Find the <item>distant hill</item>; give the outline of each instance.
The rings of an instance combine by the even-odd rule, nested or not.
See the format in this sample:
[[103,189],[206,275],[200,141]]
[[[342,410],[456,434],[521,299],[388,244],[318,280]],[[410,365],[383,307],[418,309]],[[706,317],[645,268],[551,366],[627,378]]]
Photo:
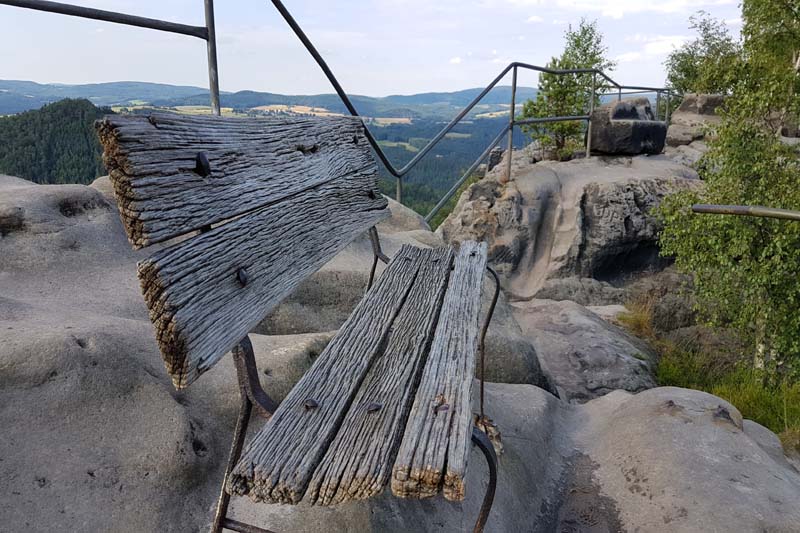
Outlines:
[[[82,85],[40,84],[28,81],[0,80],[0,115],[17,113],[25,110],[36,109],[47,103],[67,98],[84,98],[99,106],[131,106],[142,104],[169,107],[193,105],[208,105],[208,90],[200,87],[182,86],[140,82],[115,82]],[[394,95],[383,97],[352,95],[351,100],[362,115],[373,117],[402,118],[425,118],[448,119],[481,92],[480,87],[453,92],[435,92],[410,95]],[[299,95],[289,95],[252,91],[240,91],[233,93],[221,93],[221,102],[223,106],[242,110],[267,105],[291,105],[317,107],[340,113],[347,113],[337,94]],[[475,113],[483,113],[501,110],[510,100],[510,86],[495,87],[482,101],[482,105]],[[520,102],[535,96],[537,90],[529,87],[518,87],[517,98]]]
[[7,80],[0,80],[0,115],[11,114],[38,108],[47,103],[58,101],[67,98],[83,98],[98,106],[132,105],[138,102],[151,102],[158,99],[183,98],[197,94],[204,95],[207,100],[208,90],[198,87],[127,81],[78,85],[54,84],[41,84],[29,81]]
[[94,121],[112,111],[107,108],[98,108],[86,99],[66,99],[59,102],[45,105],[40,109],[0,118],[0,174],[9,174],[40,183],[89,183],[105,172],[101,159],[101,150],[93,125]]

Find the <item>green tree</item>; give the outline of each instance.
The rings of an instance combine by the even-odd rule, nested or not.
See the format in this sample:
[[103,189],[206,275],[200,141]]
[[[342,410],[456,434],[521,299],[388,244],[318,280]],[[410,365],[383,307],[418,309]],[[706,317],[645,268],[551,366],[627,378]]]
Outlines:
[[742,67],[742,43],[732,36],[727,26],[723,21],[715,19],[702,10],[690,18],[690,28],[698,34],[696,38],[670,53],[665,63],[668,84],[680,94],[690,92],[716,94],[730,94],[739,78],[739,71]]
[[757,218],[692,214],[689,207],[694,203],[758,205],[800,210],[800,156],[796,148],[784,144],[777,134],[783,124],[796,119],[800,103],[800,79],[798,65],[800,50],[800,17],[780,0],[744,0],[743,61],[730,99],[701,168],[706,187],[697,193],[683,193],[667,198],[660,210],[666,224],[661,236],[662,252],[674,256],[679,269],[694,274],[700,312],[710,323],[731,325],[752,341],[756,364],[767,359],[768,368],[794,372],[795,379],[800,376],[800,225],[796,222]]
[[[559,116],[573,116],[586,114],[592,94],[592,74],[560,75],[542,72],[539,77],[537,98],[524,102],[520,118],[541,118]],[[599,32],[596,21],[589,22],[582,19],[577,29],[573,30],[571,25],[565,33],[565,47],[561,56],[552,58],[547,67],[551,69],[596,69],[606,72],[612,70],[616,64],[606,57],[608,50],[603,43],[603,35]],[[523,126],[524,130],[545,149],[553,150],[558,158],[562,159],[570,157],[574,151],[580,147],[580,139],[585,126],[580,122],[573,121],[545,124],[535,124]],[[596,78],[595,105],[599,105],[599,94],[606,86],[601,82],[601,78]]]
[[66,99],[44,106],[40,109],[0,118],[0,173],[9,174],[39,183],[89,183],[105,172],[101,156],[102,151],[93,126],[94,121],[111,112],[109,108],[97,108],[90,101],[83,99]]

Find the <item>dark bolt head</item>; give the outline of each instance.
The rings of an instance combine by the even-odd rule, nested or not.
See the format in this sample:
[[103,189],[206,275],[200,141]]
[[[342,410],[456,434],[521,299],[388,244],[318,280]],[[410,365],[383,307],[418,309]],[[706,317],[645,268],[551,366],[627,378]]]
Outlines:
[[239,283],[242,287],[246,286],[248,282],[248,276],[247,272],[245,268],[239,268],[236,273],[236,276]]
[[210,164],[207,157],[204,152],[198,152],[196,156],[196,166],[194,170],[196,173],[202,177],[206,177],[210,175],[211,171]]
[[367,412],[371,413],[374,412],[378,411],[383,407],[381,403],[375,402],[371,402],[367,407]]
[[318,402],[313,399],[309,398],[305,400],[304,405],[305,409],[308,410],[314,409],[318,407],[319,406]]

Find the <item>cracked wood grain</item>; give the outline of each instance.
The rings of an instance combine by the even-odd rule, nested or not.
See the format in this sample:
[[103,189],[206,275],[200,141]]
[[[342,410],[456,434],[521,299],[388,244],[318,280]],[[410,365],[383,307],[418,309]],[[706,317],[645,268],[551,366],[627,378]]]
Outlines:
[[[350,174],[369,171],[377,181],[377,171],[361,121],[352,117],[292,117],[232,118],[154,113],[147,115],[110,115],[95,124],[104,150],[104,161],[114,188],[120,214],[130,242],[137,248],[164,241],[283,200],[305,190]],[[198,171],[196,158],[199,152],[204,153],[210,165],[210,174]]]
[[373,364],[363,382],[334,439],[314,473],[305,500],[318,505],[332,505],[355,499],[365,499],[380,493],[389,480],[394,459],[402,434],[437,321],[453,258],[453,251],[448,247],[423,251],[419,273],[402,309],[393,323],[386,347]]
[[406,498],[421,498],[433,496],[442,490],[448,500],[462,500],[464,496],[464,482],[472,425],[472,386],[478,342],[481,286],[486,262],[487,244],[467,241],[461,244],[445,297],[432,344],[393,469],[391,487],[394,495]]
[[[414,285],[424,251],[410,246],[404,246],[316,361],[282,402],[277,410],[247,446],[229,478],[226,488],[230,494],[247,495],[253,500],[275,503],[298,503],[303,497],[314,471],[336,434],[374,360],[384,351],[390,329]],[[307,408],[308,400],[313,400],[315,407]]]
[[387,202],[378,192],[372,171],[344,175],[242,216],[170,247],[158,251],[138,265],[139,278],[163,358],[177,388],[184,388],[212,366],[305,279],[320,268],[360,234],[388,215]]

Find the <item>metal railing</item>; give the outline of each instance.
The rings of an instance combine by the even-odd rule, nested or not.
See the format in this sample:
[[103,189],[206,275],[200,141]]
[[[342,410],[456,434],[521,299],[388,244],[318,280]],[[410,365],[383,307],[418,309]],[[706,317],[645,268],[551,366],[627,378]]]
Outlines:
[[207,43],[207,53],[209,85],[212,112],[217,115],[221,114],[220,105],[215,26],[213,0],[204,0],[206,26],[193,26],[172,22],[92,8],[43,0],[0,0],[0,5],[6,5],[40,11],[109,22],[179,34],[204,39]]
[[[366,136],[381,163],[396,180],[396,200],[402,203],[403,178],[511,71],[512,75],[509,121],[474,162],[424,218],[428,222],[441,210],[493,149],[507,134],[507,177],[511,174],[514,128],[525,125],[572,121],[582,121],[587,123],[586,148],[586,158],[591,154],[591,117],[597,97],[608,93],[598,93],[598,77],[607,82],[607,87],[612,88],[620,101],[624,95],[656,93],[656,119],[660,119],[660,112],[662,95],[666,97],[664,120],[669,123],[672,93],[671,89],[663,87],[626,86],[618,83],[599,69],[554,69],[513,61],[438,133],[404,166],[397,168],[392,164],[371,132],[365,125]],[[516,118],[517,76],[520,69],[556,75],[591,75],[591,88],[588,105],[588,114],[584,115],[521,119]],[[220,105],[213,0],[204,0],[206,26],[200,27],[42,0],[0,0],[0,4],[147,28],[201,38],[207,42],[208,57],[209,86],[212,112],[220,116]],[[321,55],[281,0],[270,0],[318,65],[351,115],[360,116],[349,97]]]

